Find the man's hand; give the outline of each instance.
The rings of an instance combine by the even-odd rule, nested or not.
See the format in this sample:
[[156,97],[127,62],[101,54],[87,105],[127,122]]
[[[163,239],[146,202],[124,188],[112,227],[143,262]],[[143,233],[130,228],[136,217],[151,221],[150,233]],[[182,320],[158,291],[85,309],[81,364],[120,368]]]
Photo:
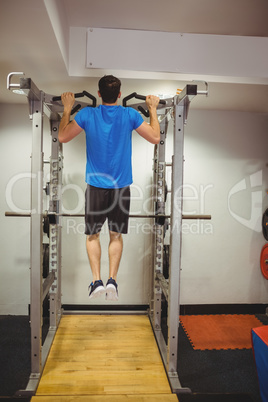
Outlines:
[[79,134],[82,130],[82,128],[77,124],[75,120],[74,120],[70,122],[70,117],[73,106],[75,102],[75,98],[74,94],[70,92],[66,92],[61,95],[61,98],[64,109],[63,113],[59,127],[59,131],[58,138],[61,143],[69,142],[71,140]]
[[148,95],[146,98],[146,104],[148,108],[150,120],[150,124],[149,124],[144,121],[136,130],[138,133],[140,135],[148,141],[154,144],[158,144],[160,140],[160,126],[158,121],[157,112],[157,107],[160,101],[159,97],[152,95]]
[[62,102],[65,111],[71,111],[75,102],[75,97],[73,93],[71,92],[66,92],[61,95],[61,98]]
[[160,99],[159,97],[152,95],[148,95],[146,98],[146,104],[148,108],[148,109],[153,108],[155,108],[156,109],[159,103]]

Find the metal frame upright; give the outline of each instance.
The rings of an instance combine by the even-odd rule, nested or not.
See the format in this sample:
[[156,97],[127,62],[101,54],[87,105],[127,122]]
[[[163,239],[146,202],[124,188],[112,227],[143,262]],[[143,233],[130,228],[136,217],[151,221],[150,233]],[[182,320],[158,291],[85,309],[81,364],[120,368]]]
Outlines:
[[[170,225],[170,239],[169,272],[168,279],[163,276],[163,261],[164,233],[166,229],[166,223],[164,218],[160,224],[156,221],[154,227],[154,242],[153,273],[154,279],[150,312],[151,322],[162,358],[173,392],[191,392],[189,388],[182,388],[177,371],[178,361],[178,335],[180,308],[180,282],[181,260],[182,234],[182,221],[185,217],[182,215],[183,205],[183,176],[184,154],[184,128],[186,123],[191,100],[198,94],[207,94],[207,91],[197,92],[197,85],[187,85],[179,96],[174,97],[173,102],[174,123],[172,169],[172,175]],[[161,135],[160,142],[157,147],[156,156],[154,163],[155,169],[155,182],[156,192],[155,194],[157,209],[154,213],[162,215],[165,219],[165,165],[165,138],[167,127],[167,122],[164,118],[160,124]],[[164,297],[168,305],[167,312],[167,340],[165,340],[162,330],[161,325],[162,303]],[[167,100],[167,105],[172,105],[171,100]],[[202,217],[195,216],[197,219]]]
[[[37,88],[30,78],[24,78],[24,72],[11,72],[7,78],[7,89],[27,96],[29,107],[29,116],[32,121],[31,185],[31,210],[29,214],[22,214],[6,213],[6,216],[29,216],[31,220],[30,258],[31,262],[30,279],[30,315],[31,337],[31,372],[28,384],[25,390],[19,391],[19,394],[34,394],[37,387],[51,346],[62,315],[61,292],[61,270],[62,204],[61,196],[62,190],[62,172],[63,162],[62,145],[58,140],[58,131],[61,118],[59,113],[63,112],[63,106],[60,101],[61,97],[47,94]],[[51,136],[50,180],[44,187],[44,163],[43,140],[43,122],[45,114],[49,120]],[[49,328],[43,343],[42,341],[43,313],[43,301],[49,297]],[[96,98],[84,90],[83,92],[75,94],[76,99],[85,96],[92,100],[92,105],[75,101],[72,113],[83,107],[96,106]],[[44,233],[49,237],[48,250],[48,272],[44,276],[44,244]],[[49,210],[44,210],[44,190],[49,198]],[[19,83],[14,82],[13,76],[19,78]]]
[[[62,154],[62,147],[58,140],[58,129],[60,117],[56,110],[57,106],[53,105],[52,97],[39,90],[30,78],[24,78],[22,73],[10,73],[7,78],[7,88],[13,91],[27,96],[29,107],[29,116],[32,121],[32,143],[31,166],[31,210],[28,216],[31,218],[30,231],[30,316],[31,338],[31,373],[26,389],[17,392],[21,395],[33,395],[36,389],[61,317],[61,217],[57,215],[61,212]],[[43,128],[44,114],[50,120],[51,138],[50,181],[44,188],[44,167],[43,136]],[[48,215],[50,220],[48,235],[49,239],[49,271],[47,276],[43,279],[43,252],[44,236],[43,232],[44,222]],[[49,294],[49,329],[43,344],[42,338],[43,316],[43,302]],[[49,197],[49,210],[44,212],[44,189]],[[19,83],[13,83],[13,76],[20,76]]]
[[165,147],[167,130],[168,128],[168,122],[167,117],[160,114],[162,118],[160,125],[160,141],[155,147],[153,173],[153,180],[154,184],[153,189],[153,198],[155,205],[154,211],[158,217],[155,221],[153,233],[153,241],[154,247],[152,268],[153,267],[151,295],[150,305],[151,317],[153,324],[154,332],[161,330],[162,291],[160,286],[155,286],[155,277],[156,273],[162,277],[163,273],[164,244],[165,232],[167,222],[165,218],[166,178]]

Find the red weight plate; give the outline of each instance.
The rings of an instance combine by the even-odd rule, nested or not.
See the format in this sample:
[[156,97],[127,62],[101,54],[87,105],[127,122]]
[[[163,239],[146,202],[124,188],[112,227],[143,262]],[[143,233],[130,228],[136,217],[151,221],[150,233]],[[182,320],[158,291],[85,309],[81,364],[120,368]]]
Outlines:
[[262,273],[265,278],[268,279],[268,243],[264,245],[261,252],[260,263]]

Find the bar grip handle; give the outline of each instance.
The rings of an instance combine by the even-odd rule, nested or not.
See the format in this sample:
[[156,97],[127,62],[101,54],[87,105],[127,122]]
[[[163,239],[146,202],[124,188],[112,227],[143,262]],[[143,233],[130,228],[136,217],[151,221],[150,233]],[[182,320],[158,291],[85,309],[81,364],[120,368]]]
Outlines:
[[[135,98],[138,99],[142,100],[146,100],[146,96],[142,95],[136,94]],[[160,99],[159,103],[165,105],[166,105],[166,101],[162,99]]]
[[[74,95],[75,98],[80,98],[85,96],[92,100],[92,105],[90,106],[95,107],[96,107],[97,101],[95,97],[88,92],[86,91],[82,91],[84,92],[76,93]],[[52,99],[52,101],[59,101],[61,100],[61,96],[54,96]]]
[[141,106],[139,104],[138,109],[145,117],[149,118],[150,115],[149,114],[148,110],[146,110]]
[[84,96],[85,96],[92,100],[93,104],[92,102],[92,107],[96,107],[97,102],[96,97],[95,97],[91,94],[88,92],[84,90],[83,92]]
[[[78,93],[74,94],[75,99],[76,98],[79,98],[84,96],[84,93],[82,92],[80,93]],[[61,101],[61,96],[54,96],[52,99],[52,101]]]
[[72,109],[71,114],[72,115],[78,111],[81,107],[81,104],[78,104]]
[[[124,107],[128,106],[127,105],[127,101],[128,101],[133,98],[141,100],[146,100],[146,96],[137,94],[138,93],[134,92],[124,98],[122,102]],[[162,99],[159,103],[165,105],[166,105],[166,101]]]

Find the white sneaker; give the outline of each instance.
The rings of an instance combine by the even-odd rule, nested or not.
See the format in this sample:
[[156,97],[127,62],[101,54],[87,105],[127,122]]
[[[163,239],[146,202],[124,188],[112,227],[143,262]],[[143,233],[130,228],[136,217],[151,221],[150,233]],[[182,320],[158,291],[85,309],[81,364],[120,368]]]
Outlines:
[[111,278],[107,281],[106,288],[106,300],[113,301],[118,301],[118,286],[115,280]]
[[100,296],[105,293],[105,289],[102,280],[96,280],[93,284],[93,281],[89,286],[90,289],[89,298],[95,298]]

